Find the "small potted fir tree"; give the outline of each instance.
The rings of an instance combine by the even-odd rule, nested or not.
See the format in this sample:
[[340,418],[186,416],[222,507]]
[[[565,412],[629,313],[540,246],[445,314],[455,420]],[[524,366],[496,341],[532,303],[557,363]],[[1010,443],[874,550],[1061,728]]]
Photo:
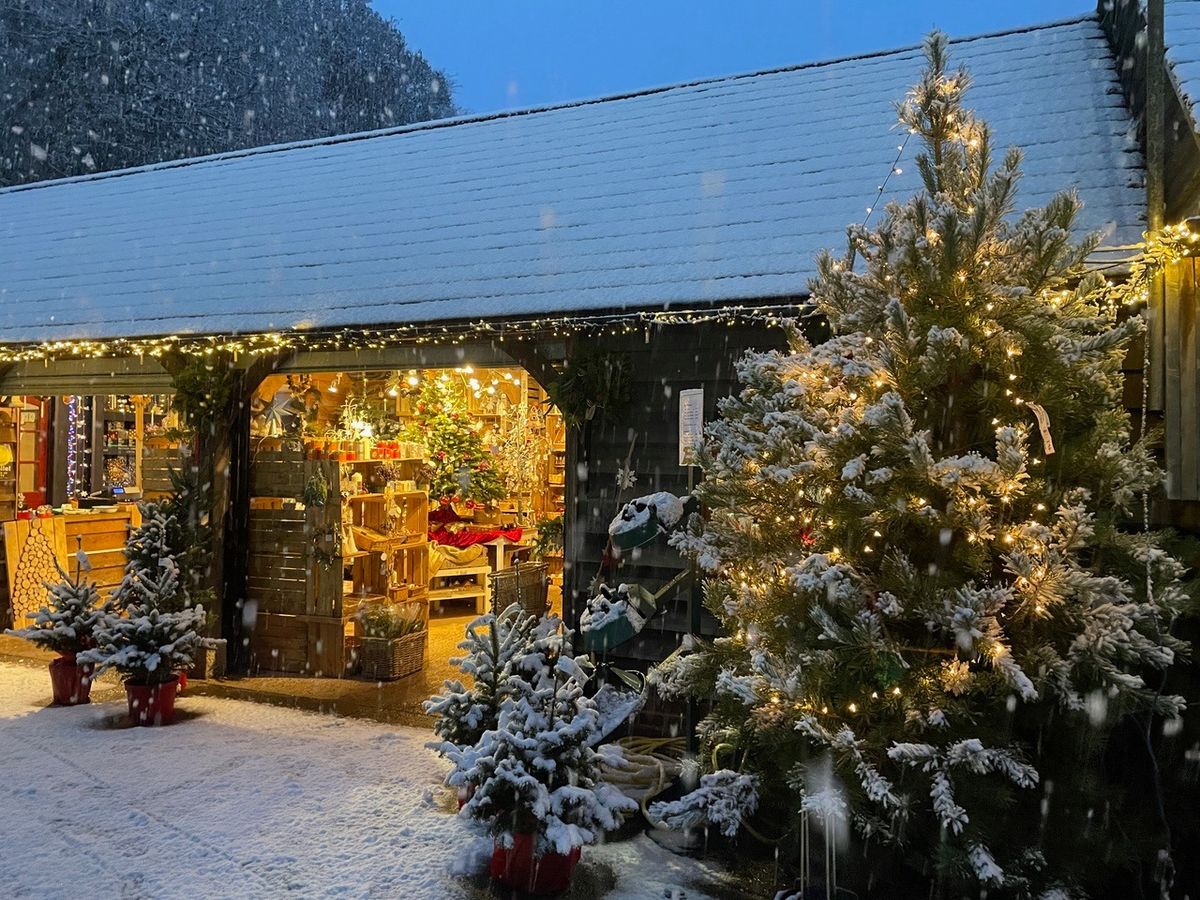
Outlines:
[[78,568],[74,580],[59,567],[60,582],[48,585],[49,602],[39,610],[31,626],[6,632],[56,652],[60,655],[49,664],[54,705],[65,706],[89,703],[93,664],[78,661],[78,655],[94,646],[96,630],[110,608],[101,599],[96,584],[82,577],[82,572],[89,568],[86,555],[80,550]]
[[553,893],[567,888],[583,847],[620,826],[623,812],[636,809],[636,803],[612,786],[598,780],[598,753],[591,746],[601,730],[599,710],[583,693],[590,675],[571,655],[570,635],[556,618],[542,620],[530,651],[507,679],[496,728],[485,732],[475,747],[450,755],[463,770],[463,778],[477,787],[461,813],[487,823],[495,839],[490,874],[506,886],[536,894]]
[[125,684],[131,721],[136,725],[165,725],[174,722],[174,704],[180,673],[191,667],[205,619],[203,607],[190,605],[187,587],[171,547],[171,536],[178,532],[174,514],[156,503],[141,504],[143,524],[132,532],[125,548],[128,561],[124,578],[114,594],[114,608],[105,615],[96,632],[96,646],[77,657],[82,661],[94,663],[98,674],[112,667],[121,673]]
[[[427,745],[443,756],[459,762],[466,759],[466,753],[477,745],[485,732],[496,728],[501,704],[509,689],[509,678],[516,666],[529,652],[538,620],[527,614],[519,604],[513,604],[501,613],[480,615],[467,626],[464,639],[457,646],[466,653],[449,661],[470,679],[470,687],[457,678],[444,681],[443,694],[433,696],[424,703],[425,712],[436,717],[434,731],[441,740]],[[457,790],[460,808],[470,797],[475,789],[465,778],[465,768],[456,765],[447,776],[446,783]]]

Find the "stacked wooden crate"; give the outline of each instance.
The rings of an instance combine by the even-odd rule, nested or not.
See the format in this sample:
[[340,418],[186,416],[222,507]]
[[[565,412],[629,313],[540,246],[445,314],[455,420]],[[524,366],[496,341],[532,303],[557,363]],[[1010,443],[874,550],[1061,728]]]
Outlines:
[[[344,669],[341,540],[341,517],[338,463],[326,460],[306,460],[300,451],[264,450],[255,454],[251,471],[251,499],[247,602],[255,611],[255,624],[251,638],[252,666],[254,670],[311,675],[341,675]],[[325,506],[302,507],[306,485],[321,472],[330,488]]]
[[179,446],[143,446],[141,462],[141,488],[146,499],[157,499],[171,494],[173,490],[171,478],[171,469],[178,469],[185,464],[181,457],[181,452]]

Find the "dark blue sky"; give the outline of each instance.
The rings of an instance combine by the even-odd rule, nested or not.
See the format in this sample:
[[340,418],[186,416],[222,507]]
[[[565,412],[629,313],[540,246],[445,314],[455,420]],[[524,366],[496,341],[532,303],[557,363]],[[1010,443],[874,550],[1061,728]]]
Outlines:
[[716,75],[728,74],[916,44],[935,25],[956,37],[1075,17],[1095,8],[1088,0],[866,0],[857,3],[830,0],[547,0],[373,0],[382,14],[395,18],[408,40],[456,82],[456,100],[466,111],[477,113],[585,98]]

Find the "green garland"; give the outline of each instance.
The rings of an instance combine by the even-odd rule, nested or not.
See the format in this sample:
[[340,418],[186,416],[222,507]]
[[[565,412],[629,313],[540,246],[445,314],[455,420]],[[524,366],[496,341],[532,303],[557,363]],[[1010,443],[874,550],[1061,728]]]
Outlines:
[[568,426],[577,428],[593,418],[597,410],[602,410],[610,417],[620,416],[630,401],[632,394],[632,364],[628,353],[596,350],[585,346],[569,359],[560,377],[546,385],[546,391],[550,400],[559,410]]

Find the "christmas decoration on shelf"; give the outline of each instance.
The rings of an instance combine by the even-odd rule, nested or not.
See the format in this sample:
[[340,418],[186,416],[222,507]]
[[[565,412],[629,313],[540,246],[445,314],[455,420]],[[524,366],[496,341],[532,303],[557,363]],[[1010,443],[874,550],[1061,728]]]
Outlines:
[[474,505],[491,503],[504,496],[504,488],[498,471],[467,409],[465,397],[448,376],[422,380],[413,402],[413,423],[410,427],[409,438],[424,445],[428,452],[430,498],[448,505],[461,502]]
[[[897,895],[1075,896],[1106,884],[1123,860],[1092,814],[1122,819],[1124,834],[1158,834],[1152,806],[1107,788],[1101,757],[1107,734],[1134,715],[1175,720],[1183,700],[1162,688],[1165,671],[1188,651],[1170,627],[1189,601],[1181,585],[1182,566],[1162,548],[1165,536],[1137,529],[1136,508],[1163,481],[1144,440],[1134,441],[1122,402],[1122,356],[1143,320],[1117,311],[1139,302],[1154,261],[1138,265],[1124,287],[1083,271],[1096,240],[1071,241],[1079,201],[1069,193],[1016,217],[1020,154],[1012,149],[993,165],[989,130],[961,105],[968,75],[947,69],[947,40],[937,33],[926,41],[927,70],[899,109],[901,124],[912,131],[925,191],[887,207],[875,228],[851,227],[847,257],[821,256],[811,293],[834,336],[814,347],[794,328],[790,350],[748,354],[738,365],[742,393],[723,402],[699,458],[707,476],[696,491],[708,517],[695,516],[670,540],[706,574],[705,601],[728,635],[674,656],[651,676],[662,694],[712,701],[699,731],[714,772],[701,787],[749,826],[751,815],[769,821],[796,878],[786,891],[810,890],[809,830],[826,832],[824,883],[867,892],[882,883]],[[706,805],[686,798],[663,813],[687,821]],[[859,841],[852,866],[836,862],[847,849],[833,831]],[[1148,737],[1128,764],[1152,771]]]

